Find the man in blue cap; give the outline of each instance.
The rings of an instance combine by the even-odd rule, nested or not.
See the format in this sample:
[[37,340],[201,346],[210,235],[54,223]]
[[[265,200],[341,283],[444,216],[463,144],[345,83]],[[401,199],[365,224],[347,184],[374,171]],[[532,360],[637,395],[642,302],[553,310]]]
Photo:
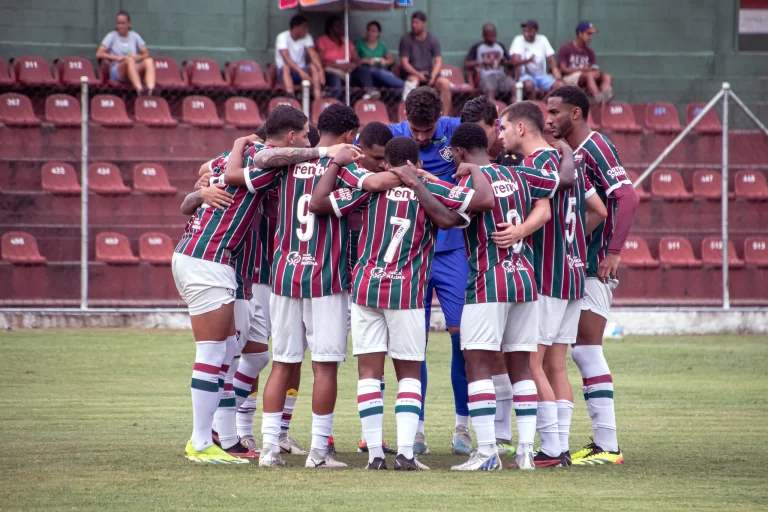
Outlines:
[[559,65],[565,84],[579,87],[584,89],[600,103],[606,103],[614,97],[611,85],[611,76],[607,73],[602,72],[596,64],[596,54],[589,46],[597,30],[590,21],[581,21],[576,28],[576,39],[563,44],[559,51]]

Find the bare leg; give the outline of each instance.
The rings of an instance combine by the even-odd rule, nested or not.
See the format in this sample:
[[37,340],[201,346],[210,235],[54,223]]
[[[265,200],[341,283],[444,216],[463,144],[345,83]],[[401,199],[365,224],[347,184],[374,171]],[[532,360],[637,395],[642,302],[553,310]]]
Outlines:
[[583,71],[579,79],[579,87],[586,88],[590,95],[596,99],[600,98],[600,91],[596,82],[594,74],[592,71]]
[[452,109],[452,92],[450,86],[450,82],[446,77],[441,77],[436,80],[435,87],[439,92],[441,98],[444,116],[450,116]]
[[291,75],[291,70],[288,66],[284,66],[281,71],[282,73],[282,80],[283,86],[286,92],[289,96],[293,96],[295,88],[292,76]]
[[134,60],[126,58],[118,63],[117,72],[120,81],[130,81],[135,90],[139,93],[142,91],[142,86],[139,74]]
[[530,371],[538,392],[539,402],[555,402],[555,395],[543,367],[543,363],[546,354],[549,348],[545,345],[539,345],[537,352],[530,354]]
[[530,80],[526,80],[523,84],[524,94],[524,98],[528,100],[535,99],[535,86],[534,82]]
[[313,391],[312,406],[313,413],[317,415],[328,415],[333,413],[335,406],[337,394],[337,374],[338,362],[319,362],[313,361],[312,366],[315,379]]
[[[568,345],[556,343],[548,347],[544,357],[543,368],[553,392],[556,400],[567,400],[573,403],[573,391],[567,375],[566,366],[566,358]],[[542,395],[540,389],[538,394]]]
[[141,62],[138,66],[139,73],[144,75],[144,80],[146,84],[148,90],[148,94],[151,96],[155,87],[155,67],[153,59],[150,56]]
[[319,70],[314,66],[310,66],[311,80],[314,95],[316,100],[322,99],[322,87],[321,74],[324,75],[324,71]]

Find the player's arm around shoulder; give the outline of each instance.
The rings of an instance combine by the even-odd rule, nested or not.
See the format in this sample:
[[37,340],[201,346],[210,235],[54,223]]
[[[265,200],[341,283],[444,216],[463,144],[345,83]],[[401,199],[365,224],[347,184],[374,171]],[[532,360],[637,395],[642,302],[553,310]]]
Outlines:
[[353,186],[358,186],[365,182],[365,176],[354,174],[354,171],[342,170],[342,168],[354,163],[362,157],[360,150],[354,146],[349,146],[332,158],[318,182],[314,185],[312,194],[309,205],[309,211],[316,215],[326,215],[337,214],[334,204],[333,193],[338,188],[337,184],[340,172],[351,173],[351,177],[347,178],[344,182]]
[[561,156],[560,167],[558,175],[559,181],[558,190],[568,190],[576,183],[577,174],[573,152],[569,145],[562,140],[558,140],[553,143],[553,147],[558,150]]
[[457,170],[457,175],[461,175],[468,172],[469,179],[467,183],[471,182],[473,193],[467,205],[466,210],[470,212],[485,212],[493,210],[495,206],[495,198],[491,184],[487,176],[478,165],[465,163],[462,163]]

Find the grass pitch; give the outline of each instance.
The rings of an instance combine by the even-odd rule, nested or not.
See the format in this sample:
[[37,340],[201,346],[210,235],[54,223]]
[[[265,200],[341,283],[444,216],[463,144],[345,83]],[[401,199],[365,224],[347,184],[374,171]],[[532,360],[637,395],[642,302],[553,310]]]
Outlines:
[[[450,341],[446,334],[432,334],[428,352],[430,368],[426,435],[432,454],[421,458],[433,471],[421,473],[365,472],[366,455],[355,453],[361,430],[356,407],[356,363],[352,357],[340,369],[340,389],[334,427],[339,457],[354,469],[332,472],[304,470],[304,457],[287,457],[288,467],[276,471],[249,466],[201,466],[185,462],[182,451],[191,430],[189,382],[194,349],[189,331],[62,330],[58,331],[18,331],[0,334],[0,510],[287,510],[557,510],[765,510],[768,505],[768,478],[763,461],[768,460],[768,338],[755,336],[669,337],[633,337],[607,343],[606,354],[615,380],[619,439],[627,462],[624,466],[488,473],[452,474],[447,469],[464,458],[449,454],[453,420],[453,402],[449,379]],[[309,445],[311,372],[306,364],[291,433],[303,445]],[[574,451],[589,441],[590,429],[575,367],[569,367],[577,398],[571,437]],[[395,378],[388,363],[384,438],[395,444],[394,412]]]

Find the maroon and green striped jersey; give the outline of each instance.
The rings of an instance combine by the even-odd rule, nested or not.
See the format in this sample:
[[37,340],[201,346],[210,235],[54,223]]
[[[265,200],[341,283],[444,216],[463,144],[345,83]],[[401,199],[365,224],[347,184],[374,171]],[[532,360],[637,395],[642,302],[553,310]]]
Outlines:
[[[253,283],[264,284],[271,285],[271,273],[276,242],[275,244],[278,218],[276,217],[265,215],[262,211],[262,215],[256,219],[258,222],[258,232],[256,245]],[[268,208],[268,203],[272,202],[279,203],[279,196],[277,191],[270,191],[261,204],[264,209]]]
[[[481,168],[483,173],[491,184],[495,198],[495,205],[492,211],[471,215],[471,221],[464,231],[464,236],[470,268],[470,272],[465,295],[465,304],[495,302],[524,302],[536,300],[537,290],[532,263],[534,259],[530,236],[507,248],[501,248],[492,240],[491,235],[500,223],[522,224],[530,214],[533,200],[553,196],[559,184],[559,176],[544,170],[520,167],[508,167],[492,164]],[[472,175],[461,178],[460,185],[472,187]]]
[[[577,178],[574,186],[566,190],[558,190],[552,198],[550,220],[532,235],[535,277],[539,293],[559,299],[574,300],[582,298],[584,289],[586,248],[584,229],[586,222],[585,198],[596,192],[577,165]],[[540,148],[524,159],[522,166],[531,168],[542,169],[555,174],[559,174],[560,160],[558,152],[551,148]]]
[[574,158],[577,164],[582,165],[587,178],[595,189],[601,200],[605,203],[607,211],[607,218],[587,238],[587,248],[586,277],[596,277],[599,265],[606,257],[615,226],[615,217],[617,202],[612,195],[613,191],[624,185],[632,186],[631,180],[622,165],[615,147],[608,138],[601,134],[593,131],[589,136],[574,152]]
[[[425,307],[427,280],[434,255],[438,230],[424,210],[412,189],[401,186],[384,192],[372,194],[367,198],[362,209],[362,226],[358,254],[359,258],[353,272],[352,301],[365,306],[392,309],[419,309]],[[431,194],[447,207],[464,214],[474,192],[471,188],[457,186],[446,182],[422,180]],[[341,213],[341,205],[348,202],[354,191],[342,187],[330,197],[337,215]],[[362,178],[362,173],[352,171],[346,174],[356,174]]]

